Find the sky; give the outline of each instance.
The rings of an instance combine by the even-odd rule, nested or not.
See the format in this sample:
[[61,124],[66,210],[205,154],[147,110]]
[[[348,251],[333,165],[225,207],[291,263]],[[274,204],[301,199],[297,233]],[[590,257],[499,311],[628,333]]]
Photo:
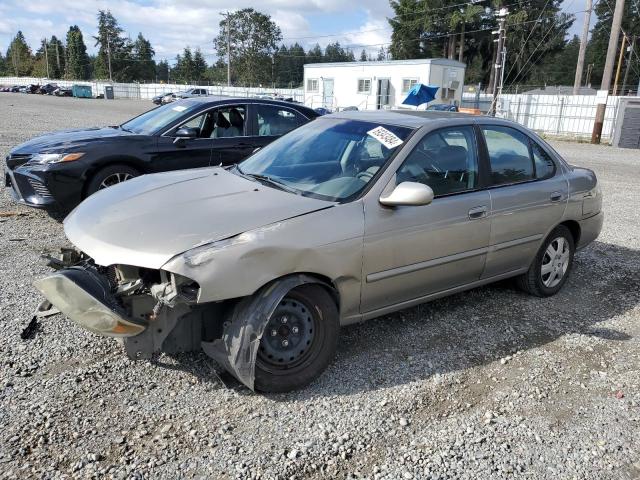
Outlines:
[[[151,42],[156,52],[156,60],[167,59],[171,62],[185,47],[200,48],[209,63],[216,59],[211,41],[217,34],[222,12],[249,7],[270,15],[282,30],[284,44],[297,42],[308,48],[318,43],[323,47],[328,43],[338,41],[344,46],[351,46],[357,57],[365,44],[369,53],[376,54],[382,44],[389,44],[391,31],[386,18],[393,16],[388,0],[264,0],[258,2],[252,0],[126,0],[0,0],[0,51],[5,52],[11,40],[18,30],[22,31],[33,50],[37,49],[41,39],[55,35],[63,40],[70,25],[77,24],[82,31],[90,54],[96,51],[92,37],[96,32],[96,15],[99,9],[110,9],[127,35],[134,39],[140,31]],[[572,13],[584,9],[584,0],[565,0],[565,10]],[[578,13],[571,33],[579,34],[582,28],[582,13]]]

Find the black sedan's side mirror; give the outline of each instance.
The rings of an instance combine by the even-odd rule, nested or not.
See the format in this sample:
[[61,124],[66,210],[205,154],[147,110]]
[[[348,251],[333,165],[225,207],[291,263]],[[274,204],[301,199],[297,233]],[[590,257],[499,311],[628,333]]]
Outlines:
[[198,129],[189,127],[181,127],[174,134],[175,138],[173,143],[177,145],[183,144],[185,140],[197,138],[198,136]]

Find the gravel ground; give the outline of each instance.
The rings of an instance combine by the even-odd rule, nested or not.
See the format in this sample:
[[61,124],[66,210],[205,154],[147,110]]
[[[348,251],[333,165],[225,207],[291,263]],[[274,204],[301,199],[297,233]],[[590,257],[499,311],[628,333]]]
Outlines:
[[[227,388],[214,376],[210,360],[200,353],[161,358],[156,362],[126,360],[117,342],[90,334],[58,315],[44,320],[32,341],[19,338],[40,299],[30,281],[47,272],[39,255],[67,244],[60,224],[43,212],[13,205],[6,190],[0,196],[0,212],[19,212],[25,215],[0,218],[0,478],[277,478],[474,479],[497,478],[640,479],[640,212],[640,152],[556,141],[555,146],[570,162],[595,169],[605,193],[606,223],[600,239],[575,257],[575,270],[562,292],[551,299],[538,299],[520,293],[507,282],[464,293],[342,330],[338,357],[323,376],[304,391],[280,395],[255,395],[238,385]],[[117,123],[152,106],[147,102],[106,101],[0,94],[0,155],[37,133],[63,128]]]

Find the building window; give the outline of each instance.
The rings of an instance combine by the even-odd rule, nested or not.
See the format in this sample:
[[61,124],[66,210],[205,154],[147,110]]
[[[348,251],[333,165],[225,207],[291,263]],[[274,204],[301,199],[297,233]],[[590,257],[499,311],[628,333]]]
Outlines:
[[418,83],[418,79],[414,78],[404,78],[402,81],[402,93],[409,93],[409,92],[414,85]]
[[319,86],[318,79],[307,79],[307,91],[312,93],[316,93],[319,92]]
[[358,79],[358,85],[357,92],[360,94],[369,94],[371,91],[371,79]]

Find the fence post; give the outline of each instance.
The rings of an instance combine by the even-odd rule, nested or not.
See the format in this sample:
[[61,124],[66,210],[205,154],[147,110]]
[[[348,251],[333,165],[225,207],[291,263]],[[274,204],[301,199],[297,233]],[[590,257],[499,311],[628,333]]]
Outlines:
[[556,133],[559,134],[561,130],[561,125],[563,112],[564,106],[564,98],[563,96],[560,100],[560,105],[558,119],[556,130]]

